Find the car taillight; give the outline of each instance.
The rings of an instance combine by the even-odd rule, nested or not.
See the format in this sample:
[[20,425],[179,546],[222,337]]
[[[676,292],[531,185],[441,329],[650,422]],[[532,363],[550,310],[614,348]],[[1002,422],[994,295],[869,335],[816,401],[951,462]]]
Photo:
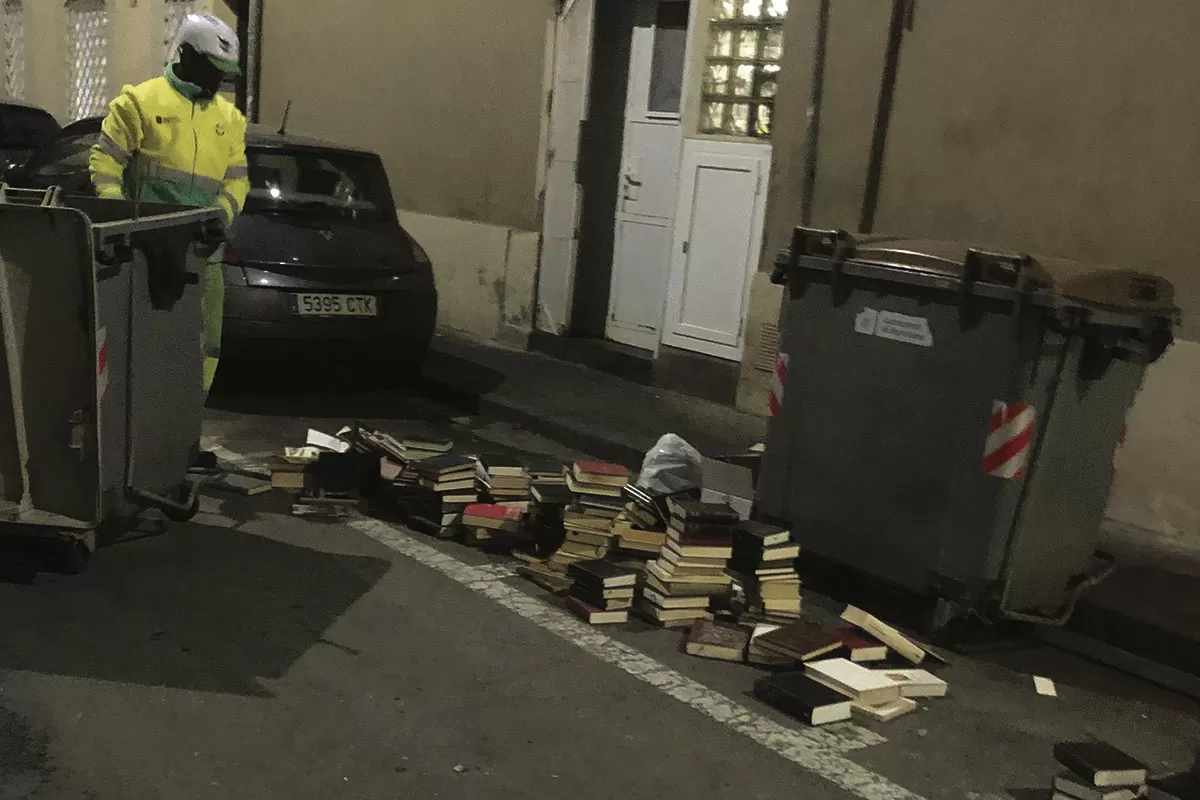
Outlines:
[[414,239],[410,236],[414,260],[417,265],[427,267],[431,267],[431,261],[427,253],[421,245]]
[[239,254],[232,244],[226,243],[222,258],[223,263],[231,266],[240,267],[244,266],[243,262]]

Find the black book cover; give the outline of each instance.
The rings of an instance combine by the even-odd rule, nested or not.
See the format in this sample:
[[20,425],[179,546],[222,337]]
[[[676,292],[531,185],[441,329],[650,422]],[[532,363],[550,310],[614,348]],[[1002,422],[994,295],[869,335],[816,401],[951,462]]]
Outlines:
[[511,456],[496,454],[482,454],[477,457],[479,463],[485,471],[492,474],[496,474],[495,470],[501,469],[506,470],[525,470],[525,465],[521,460]]
[[[571,595],[600,610],[622,610],[628,608],[632,605],[632,598],[625,598],[610,600],[604,597],[602,591],[577,581],[568,589]],[[610,603],[619,608],[609,608]]]
[[1132,786],[1139,785],[1146,780],[1147,766],[1107,742],[1061,742],[1054,745],[1053,753],[1055,760],[1079,776],[1099,787]]
[[572,504],[574,496],[565,483],[535,481],[530,483],[530,491],[536,503],[547,505],[566,506]]
[[732,526],[740,523],[740,516],[730,505],[722,503],[707,503],[697,500],[682,498],[672,498],[669,502],[671,516],[683,523],[721,523]]
[[793,543],[791,533],[788,529],[778,526],[756,521],[744,521],[738,524],[735,533],[735,539],[739,545],[750,548],[762,548],[787,545]]
[[587,585],[596,587],[613,588],[626,585],[635,585],[637,572],[627,568],[620,567],[613,563],[602,559],[594,559],[571,564],[568,569],[569,574],[573,577]]
[[[820,724],[824,721],[847,718],[851,699],[817,682],[802,672],[787,672],[762,677],[755,681],[754,692],[759,699],[787,714],[802,720],[810,725]],[[834,719],[822,720],[822,714],[829,714]]]
[[417,473],[424,476],[435,477],[448,473],[462,470],[469,473],[474,466],[474,460],[468,456],[451,454],[446,454],[415,462],[414,466]]

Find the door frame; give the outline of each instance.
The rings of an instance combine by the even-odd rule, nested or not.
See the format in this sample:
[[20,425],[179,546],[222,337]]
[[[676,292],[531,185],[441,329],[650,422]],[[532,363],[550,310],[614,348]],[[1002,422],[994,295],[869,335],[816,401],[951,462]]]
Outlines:
[[[662,344],[731,361],[742,361],[752,282],[760,264],[765,236],[765,214],[773,150],[769,143],[751,141],[743,142],[685,138],[680,173],[679,205],[676,211],[670,274],[662,334]],[[688,256],[688,242],[695,190],[695,173],[702,165],[705,155],[714,160],[729,158],[751,158],[757,161],[757,184],[752,213],[750,240],[747,244],[745,272],[741,286],[740,320],[734,344],[723,344],[688,335],[677,330],[682,312]]]

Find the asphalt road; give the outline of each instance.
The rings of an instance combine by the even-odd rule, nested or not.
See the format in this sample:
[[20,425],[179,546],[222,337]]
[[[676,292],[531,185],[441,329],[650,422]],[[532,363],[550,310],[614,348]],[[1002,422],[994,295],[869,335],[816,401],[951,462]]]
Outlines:
[[[755,669],[683,655],[679,635],[633,623],[597,631],[574,622],[539,590],[511,575],[505,558],[425,538],[386,522],[317,523],[289,517],[285,498],[272,494],[249,498],[212,494],[197,520],[160,534],[151,529],[101,553],[82,576],[55,575],[37,552],[6,546],[0,553],[0,798],[256,798],[655,798],[671,797],[804,798],[1041,798],[1054,772],[1050,746],[1063,739],[1102,737],[1165,770],[1185,767],[1200,737],[1200,711],[1195,703],[1054,650],[1015,640],[955,659],[942,673],[951,694],[894,723],[849,723],[814,731],[777,714],[750,696]],[[550,440],[469,414],[471,408],[411,391],[342,385],[314,390],[301,381],[280,387],[231,389],[218,399],[206,431],[211,444],[253,460],[301,440],[310,423],[330,431],[357,416],[392,431],[445,432],[465,450],[575,454]],[[1056,680],[1059,698],[1039,697],[1032,688],[1034,673]],[[814,613],[833,607],[813,595]]]

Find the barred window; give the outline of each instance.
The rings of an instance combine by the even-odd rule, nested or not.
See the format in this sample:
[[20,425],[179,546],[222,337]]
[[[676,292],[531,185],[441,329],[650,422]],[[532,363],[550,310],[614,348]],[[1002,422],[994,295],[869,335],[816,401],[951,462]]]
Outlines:
[[103,0],[69,0],[67,7],[68,16],[66,45],[68,85],[68,112],[71,120],[102,114],[108,103],[108,53],[110,24],[109,13]]
[[15,99],[24,99],[26,90],[25,81],[25,28],[24,7],[21,0],[4,0],[5,73],[5,95]]
[[179,32],[183,22],[188,15],[196,12],[196,5],[195,0],[165,0],[164,33],[163,45],[164,57],[164,67],[174,62],[177,53]]
[[769,138],[783,45],[783,24],[788,8],[788,0],[712,0],[701,89],[702,95],[699,129],[702,134]]

